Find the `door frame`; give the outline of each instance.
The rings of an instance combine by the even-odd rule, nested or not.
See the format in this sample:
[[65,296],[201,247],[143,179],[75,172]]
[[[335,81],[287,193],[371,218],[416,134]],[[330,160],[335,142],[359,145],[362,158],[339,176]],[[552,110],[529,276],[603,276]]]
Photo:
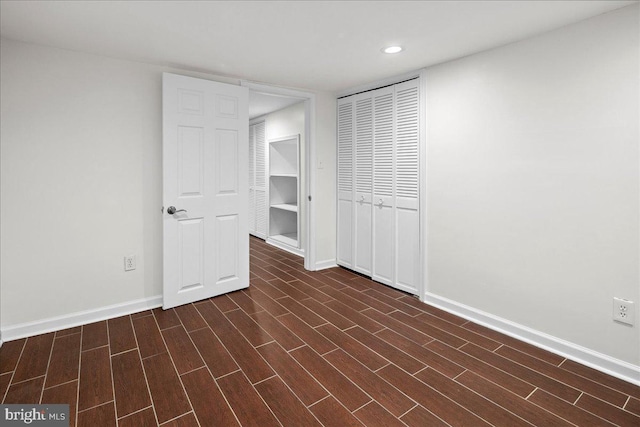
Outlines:
[[[305,236],[305,242],[302,249],[304,250],[304,269],[314,271],[317,269],[316,264],[316,231],[315,227],[316,221],[316,214],[313,203],[315,197],[316,183],[316,174],[314,165],[316,164],[316,97],[314,93],[302,91],[270,85],[241,80],[240,85],[253,91],[271,95],[297,98],[304,102],[305,110],[305,133],[306,137],[305,144],[305,179],[306,183],[302,197],[304,204],[306,213],[305,218],[306,227]],[[311,195],[311,201],[308,200]]]

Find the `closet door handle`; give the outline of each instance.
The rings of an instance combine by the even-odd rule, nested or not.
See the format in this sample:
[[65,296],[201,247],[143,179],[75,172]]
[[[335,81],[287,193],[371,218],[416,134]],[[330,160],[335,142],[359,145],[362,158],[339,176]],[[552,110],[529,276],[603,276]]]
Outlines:
[[379,199],[378,206],[382,207],[384,203],[383,200],[384,199]]
[[363,195],[361,195],[360,201],[363,202],[365,201],[365,196]]

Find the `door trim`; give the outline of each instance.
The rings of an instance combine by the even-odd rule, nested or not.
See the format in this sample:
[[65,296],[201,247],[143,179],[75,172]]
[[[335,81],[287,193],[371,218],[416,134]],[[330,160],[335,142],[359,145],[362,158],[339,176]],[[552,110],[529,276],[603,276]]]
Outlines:
[[427,70],[422,68],[419,72],[419,178],[419,217],[420,241],[419,239],[421,263],[420,269],[421,277],[418,288],[419,298],[422,302],[426,302],[430,289],[429,285],[428,266],[428,226],[427,215],[428,177],[427,170],[428,152],[427,145],[428,141],[427,80]]
[[313,271],[317,270],[316,261],[316,231],[315,227],[316,221],[316,214],[313,203],[309,203],[308,196],[312,195],[312,202],[315,197],[316,191],[316,174],[314,165],[316,164],[316,97],[313,93],[264,84],[241,80],[239,85],[246,87],[250,90],[267,94],[298,98],[305,103],[305,133],[306,137],[305,158],[305,178],[306,184],[302,198],[304,200],[306,229],[305,234],[305,242],[303,247],[304,253],[304,265],[305,269]]

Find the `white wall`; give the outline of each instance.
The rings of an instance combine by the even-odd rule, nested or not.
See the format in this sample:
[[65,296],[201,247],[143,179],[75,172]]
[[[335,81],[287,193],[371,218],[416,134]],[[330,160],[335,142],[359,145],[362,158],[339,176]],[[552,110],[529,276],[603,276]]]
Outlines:
[[336,124],[336,95],[329,93],[316,93],[316,137],[315,152],[316,162],[315,166],[316,188],[312,205],[315,209],[316,233],[315,237],[316,243],[316,265],[326,267],[335,265],[336,251]]
[[[161,163],[161,72],[166,71],[237,84],[237,80],[16,42],[2,39],[0,55],[1,114],[0,119],[0,215],[1,219],[0,264],[0,325],[4,330],[26,322],[38,322],[50,318],[161,295],[162,286]],[[334,152],[335,105],[319,103],[317,124],[318,144],[328,144],[322,151]],[[137,269],[132,272],[123,272],[123,255],[137,254]],[[330,257],[335,244],[330,242],[317,250]],[[332,181],[318,183],[324,193],[333,191]],[[331,94],[317,93],[319,99],[331,98]]]
[[636,312],[635,328],[612,322],[612,297],[617,296],[632,300],[640,307],[639,246],[639,116],[639,68],[638,5],[634,5],[517,43],[427,69],[428,177],[428,292],[441,296],[635,365],[640,365],[640,313]]
[[[631,6],[531,39],[428,69],[428,291],[636,365],[640,364],[639,312],[633,329],[610,321],[614,294],[640,303],[639,250],[639,128],[638,6]],[[2,328],[161,294],[161,72],[178,70],[2,40],[0,56],[1,113],[0,118],[0,291]],[[331,93],[317,94],[316,154],[324,169],[316,169],[317,261],[333,259],[335,251],[335,99]],[[133,252],[138,256],[138,269],[125,274],[122,257]],[[180,72],[235,84],[238,80]]]
[[[161,294],[161,151],[161,76],[158,68],[2,40],[1,63],[1,203],[2,327]],[[136,254],[138,267],[134,272],[123,272],[123,256],[127,254]]]

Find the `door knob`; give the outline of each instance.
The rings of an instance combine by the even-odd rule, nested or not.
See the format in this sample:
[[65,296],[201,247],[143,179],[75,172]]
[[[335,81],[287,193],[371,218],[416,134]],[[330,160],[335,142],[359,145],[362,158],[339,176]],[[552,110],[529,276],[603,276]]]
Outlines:
[[176,210],[177,209],[173,206],[169,206],[167,210],[167,213],[172,215],[179,212],[188,212],[184,209]]
[[383,203],[383,199],[379,199],[378,206],[383,206],[384,202]]

